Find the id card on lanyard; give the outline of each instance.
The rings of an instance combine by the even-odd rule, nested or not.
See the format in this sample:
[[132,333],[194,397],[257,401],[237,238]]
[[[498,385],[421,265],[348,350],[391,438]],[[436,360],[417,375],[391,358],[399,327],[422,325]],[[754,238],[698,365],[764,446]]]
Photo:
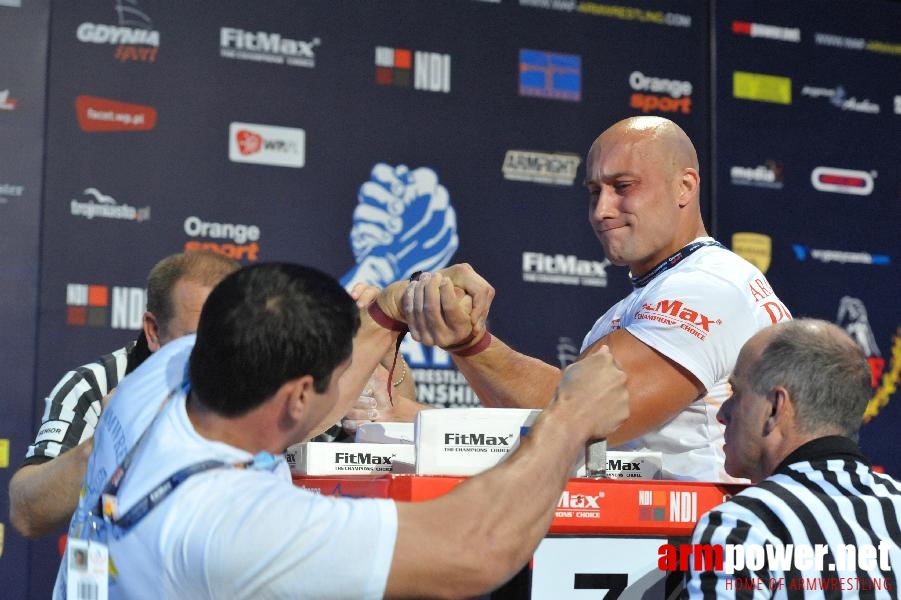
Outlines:
[[85,525],[87,530],[82,532],[83,538],[69,537],[67,544],[67,587],[66,592],[68,600],[108,600],[109,554],[106,536],[106,524],[104,520],[92,515]]

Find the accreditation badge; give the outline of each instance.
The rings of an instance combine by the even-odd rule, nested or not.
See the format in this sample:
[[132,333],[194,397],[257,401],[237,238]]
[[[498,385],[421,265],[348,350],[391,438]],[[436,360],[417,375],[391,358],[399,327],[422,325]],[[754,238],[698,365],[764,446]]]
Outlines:
[[67,600],[108,600],[108,595],[109,554],[107,545],[101,541],[69,538],[67,554]]

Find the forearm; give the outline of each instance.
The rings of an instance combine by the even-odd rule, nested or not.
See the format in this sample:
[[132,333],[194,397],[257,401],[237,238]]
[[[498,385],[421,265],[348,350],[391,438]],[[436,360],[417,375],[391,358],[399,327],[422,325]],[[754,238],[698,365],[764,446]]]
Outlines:
[[[386,354],[394,348],[401,332],[376,321],[370,312],[370,304],[360,307],[360,327],[353,341],[352,362],[340,378],[341,402],[350,405],[360,394],[375,369],[384,358]],[[397,299],[403,292],[406,284],[396,283],[382,290],[377,299],[371,302],[378,303],[383,318],[389,321],[396,320],[400,312],[397,306]]]
[[[398,540],[388,588],[388,597],[417,597],[424,594],[446,597],[468,597],[488,592],[509,579],[528,561],[533,550],[548,530],[560,493],[568,478],[571,466],[583,447],[584,434],[572,431],[547,410],[521,442],[519,449],[500,465],[463,483],[448,494],[430,502],[398,505],[399,519]],[[416,560],[399,560],[412,547],[416,547]],[[424,535],[433,541],[422,541]]]
[[10,520],[15,529],[25,537],[34,539],[67,525],[77,505],[79,494],[92,446],[92,440],[90,439],[54,459],[42,464],[24,466],[17,471],[10,482]]
[[[394,349],[384,356],[381,361],[382,366],[387,370],[391,376],[392,396],[401,396],[411,400],[415,400],[416,393],[414,376],[412,371],[412,367],[407,363],[402,354],[398,351],[396,355],[396,363]],[[392,363],[394,366],[394,371],[390,374]]]
[[486,349],[472,357],[460,357],[452,354],[455,364],[484,406],[497,407],[545,408],[561,378],[561,370],[538,359],[516,352],[495,336]]

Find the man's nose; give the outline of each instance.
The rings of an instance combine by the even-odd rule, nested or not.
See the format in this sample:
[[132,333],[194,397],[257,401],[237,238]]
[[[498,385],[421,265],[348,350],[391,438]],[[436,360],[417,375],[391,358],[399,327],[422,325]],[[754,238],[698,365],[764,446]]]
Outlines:
[[618,198],[611,186],[604,186],[599,193],[597,201],[593,208],[592,217],[599,221],[605,218],[612,218],[618,216],[619,212],[618,204],[619,204]]
[[717,413],[716,418],[719,423],[723,425],[727,425],[729,418],[729,413],[731,409],[731,396],[722,404]]

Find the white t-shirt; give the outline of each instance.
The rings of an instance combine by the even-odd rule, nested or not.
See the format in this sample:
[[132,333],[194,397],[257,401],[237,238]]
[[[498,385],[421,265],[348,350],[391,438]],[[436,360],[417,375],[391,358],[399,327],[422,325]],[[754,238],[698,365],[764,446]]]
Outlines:
[[[109,537],[109,553],[116,575],[110,577],[109,598],[379,598],[383,597],[397,533],[397,510],[392,500],[337,498],[317,495],[293,485],[283,456],[266,468],[217,468],[192,475],[125,534],[114,530]],[[194,335],[167,344],[121,383],[99,423],[85,481],[86,489],[69,529],[71,537],[84,517],[84,511],[96,505],[99,495],[113,472],[149,424],[151,428],[138,449],[117,493],[121,515],[160,483],[184,467],[209,459],[241,464],[254,458],[243,450],[201,437],[194,429],[186,413],[182,382]],[[65,598],[65,556],[57,580],[54,598]],[[171,389],[178,389],[155,419],[164,398]]]
[[754,266],[729,250],[718,246],[707,246],[699,249],[616,304],[597,321],[583,341],[582,351],[614,330],[625,328],[630,334],[691,372],[707,390],[706,396],[696,400],[658,429],[616,448],[620,450],[649,450],[663,453],[663,478],[707,481],[736,481],[724,472],[723,427],[716,420],[716,413],[730,392],[727,381],[743,344],[757,331],[779,321],[792,318],[790,313],[774,293],[763,274]]

